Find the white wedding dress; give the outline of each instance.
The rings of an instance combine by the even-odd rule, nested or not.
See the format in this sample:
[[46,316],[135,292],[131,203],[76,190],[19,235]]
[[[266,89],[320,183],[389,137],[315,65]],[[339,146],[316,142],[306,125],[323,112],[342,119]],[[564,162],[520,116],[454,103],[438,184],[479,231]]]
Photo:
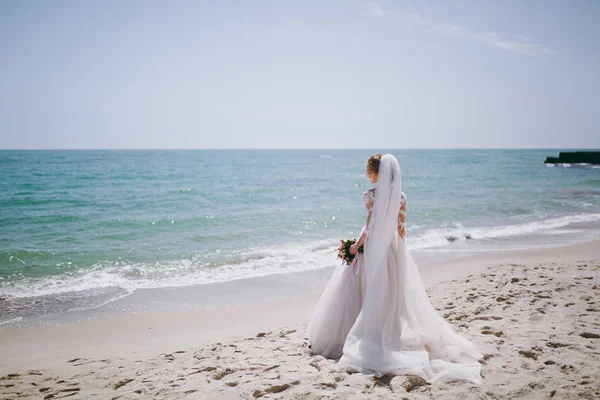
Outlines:
[[366,231],[365,254],[359,253],[350,266],[342,265],[336,268],[313,313],[307,330],[312,352],[328,358],[339,358],[339,366],[347,370],[380,376],[387,374],[417,374],[431,383],[459,379],[481,383],[481,366],[478,361],[482,356],[475,345],[455,333],[452,328],[437,312],[430,303],[416,266],[403,238],[398,235],[397,228],[400,210],[406,208],[407,199],[400,189],[400,169],[396,159],[391,155],[386,155],[381,158],[377,191],[367,191],[363,196],[366,205],[374,200],[373,211],[366,209],[369,216],[361,234]]

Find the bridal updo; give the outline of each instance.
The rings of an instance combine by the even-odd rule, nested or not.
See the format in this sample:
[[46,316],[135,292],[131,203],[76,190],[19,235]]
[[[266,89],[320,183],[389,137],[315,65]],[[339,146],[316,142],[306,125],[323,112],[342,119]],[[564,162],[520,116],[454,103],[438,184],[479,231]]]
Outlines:
[[379,173],[379,168],[381,157],[384,155],[381,153],[375,153],[368,159],[367,164],[367,169],[377,174]]

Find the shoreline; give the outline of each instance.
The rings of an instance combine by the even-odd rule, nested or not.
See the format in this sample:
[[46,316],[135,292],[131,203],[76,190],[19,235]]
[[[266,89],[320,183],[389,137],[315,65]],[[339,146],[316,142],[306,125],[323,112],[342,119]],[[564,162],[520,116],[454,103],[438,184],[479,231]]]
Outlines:
[[[276,329],[285,325],[307,323],[315,304],[334,269],[330,267],[285,275],[273,275],[204,286],[205,291],[199,298],[214,300],[204,307],[155,312],[138,311],[119,315],[109,313],[103,317],[87,320],[69,321],[53,325],[0,330],[0,359],[5,360],[0,367],[0,374],[5,374],[16,368],[31,368],[41,364],[47,366],[66,358],[126,355],[130,358],[165,351],[174,351],[180,348],[189,348],[213,341],[232,339],[254,334],[259,331]],[[600,259],[600,240],[579,244],[543,249],[485,252],[439,261],[417,262],[424,283],[429,292],[433,286],[472,274],[480,273],[490,266],[508,263],[575,261],[586,255]],[[126,304],[141,305],[150,301],[173,302],[180,305],[194,297],[194,287],[142,290],[110,305],[115,308],[127,308]]]
[[[139,288],[95,307],[66,311],[24,321],[21,319],[15,322],[7,321],[0,325],[0,332],[7,330],[83,322],[131,314],[148,313],[156,313],[229,307],[251,303],[263,302],[275,298],[284,298],[316,290],[322,290],[339,262],[334,266],[319,267],[305,270],[281,272],[217,282],[193,284],[185,286],[170,286],[151,288]],[[412,252],[417,264],[433,264],[473,254],[482,254],[479,251],[439,249],[432,251],[422,251]]]
[[[335,361],[311,354],[305,336],[306,325],[321,290],[314,290],[247,304],[206,309],[124,315],[84,322],[0,331],[0,397],[27,398],[43,395],[58,398],[77,395],[82,398],[226,399],[269,398],[314,400],[334,397],[341,399],[438,399],[475,398],[483,400],[545,398],[572,399],[600,397],[600,313],[597,294],[600,290],[600,240],[581,244],[539,250],[511,251],[472,255],[423,265],[419,268],[433,305],[460,335],[474,342],[482,353],[482,386],[459,380],[431,385],[412,376],[388,376],[381,378],[341,371]],[[318,280],[326,280],[331,271],[324,270]]]
[[[321,240],[316,248],[319,257],[309,257],[305,262],[317,265],[310,268],[260,274],[253,276],[213,282],[131,289],[126,289],[119,286],[98,288],[106,294],[89,294],[98,298],[82,301],[87,294],[83,291],[75,291],[53,295],[7,298],[3,303],[0,299],[0,313],[3,305],[8,317],[0,323],[0,331],[23,328],[87,321],[134,313],[169,312],[173,311],[238,305],[249,301],[261,301],[269,298],[272,293],[288,296],[290,292],[297,293],[324,287],[323,279],[328,279],[328,275],[339,262],[323,248]],[[595,222],[571,223],[555,230],[502,238],[449,241],[443,246],[411,250],[417,265],[424,266],[447,262],[452,259],[461,257],[493,255],[498,252],[537,251],[600,240],[600,223]],[[264,287],[267,295],[248,289],[248,285]],[[274,280],[287,282],[286,291],[281,288]],[[321,280],[320,284],[314,280]],[[243,293],[237,294],[241,289]]]

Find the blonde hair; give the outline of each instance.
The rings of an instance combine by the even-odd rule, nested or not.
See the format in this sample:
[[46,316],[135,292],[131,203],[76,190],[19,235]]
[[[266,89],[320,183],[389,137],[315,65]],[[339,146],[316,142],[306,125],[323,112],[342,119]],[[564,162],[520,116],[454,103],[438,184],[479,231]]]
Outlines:
[[371,171],[371,172],[378,173],[381,157],[384,155],[381,153],[375,153],[368,159],[367,164],[367,169]]

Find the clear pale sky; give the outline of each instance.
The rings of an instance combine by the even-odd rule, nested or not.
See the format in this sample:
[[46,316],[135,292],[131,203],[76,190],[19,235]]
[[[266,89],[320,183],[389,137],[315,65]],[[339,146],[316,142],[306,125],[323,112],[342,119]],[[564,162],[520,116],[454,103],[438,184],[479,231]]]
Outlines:
[[468,1],[323,1],[114,1],[0,1],[0,148],[408,148],[487,147],[600,148],[600,2],[594,0]]

